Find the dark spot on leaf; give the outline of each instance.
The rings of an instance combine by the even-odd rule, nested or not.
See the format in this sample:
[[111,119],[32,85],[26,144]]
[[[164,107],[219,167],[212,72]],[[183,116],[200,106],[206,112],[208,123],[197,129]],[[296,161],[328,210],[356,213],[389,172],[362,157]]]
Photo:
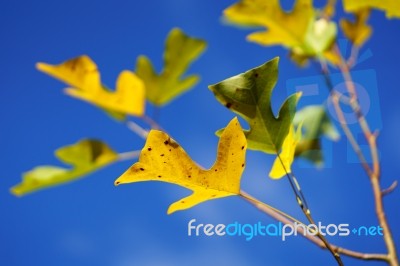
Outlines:
[[228,103],[230,102],[226,103],[225,105],[227,108],[231,108],[232,104],[233,103]]
[[161,178],[163,176],[159,175],[158,174],[158,178]]
[[182,200],[181,203],[185,203],[186,202]]
[[121,183],[119,182],[114,183],[117,185],[118,185]]
[[166,163],[166,161],[162,162],[165,163]]
[[191,175],[188,175],[188,178],[191,178]]
[[243,167],[246,165],[243,163],[242,166]]
[[159,155],[162,156],[164,156],[164,154]]
[[243,151],[244,147],[244,146],[242,146],[241,148]]
[[169,141],[167,140],[163,143],[166,145],[170,144],[169,143]]
[[217,172],[219,170],[216,169],[213,171]]
[[214,195],[211,195],[212,198],[216,197],[215,193]]
[[141,172],[142,171],[146,170],[144,168],[140,168]]
[[171,152],[171,149],[168,150]]
[[257,73],[255,73],[254,76],[256,78],[258,78],[259,74]]
[[149,151],[151,151],[153,149],[149,147],[148,150]]

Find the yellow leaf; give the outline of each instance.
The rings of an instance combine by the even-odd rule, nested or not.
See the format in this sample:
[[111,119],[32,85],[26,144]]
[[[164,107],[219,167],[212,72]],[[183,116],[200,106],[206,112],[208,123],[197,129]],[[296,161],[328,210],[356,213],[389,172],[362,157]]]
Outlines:
[[[239,25],[261,27],[265,27],[266,30],[253,33],[247,36],[248,40],[259,44],[268,46],[273,45],[281,45],[287,48],[291,51],[293,59],[302,65],[305,63],[307,58],[317,56],[324,57],[324,52],[329,49],[336,37],[337,32],[335,23],[324,18],[319,18],[318,15],[312,4],[312,0],[297,0],[294,5],[293,9],[289,12],[284,11],[281,7],[279,0],[242,0],[224,10],[224,15],[228,22]],[[334,12],[333,6],[328,5],[325,11],[330,14]]]
[[372,28],[367,24],[369,16],[370,10],[366,8],[358,10],[354,13],[355,17],[355,22],[350,21],[346,19],[343,19],[339,22],[345,36],[355,45],[360,47],[368,40],[372,33]]
[[66,93],[71,96],[91,103],[108,111],[137,116],[143,116],[145,108],[145,88],[143,82],[133,72],[126,70],[122,71],[117,79],[115,92],[107,89],[102,85],[99,72],[95,63],[87,56],[84,55],[79,57],[66,61],[58,65],[52,65],[44,63],[37,63],[37,69],[64,82],[73,88],[66,88]]
[[176,202],[170,205],[168,210],[168,214],[181,210],[185,210],[205,201],[239,194],[240,190],[240,180],[245,164],[245,155],[247,146],[246,139],[237,118],[234,118],[225,129],[221,136],[218,146],[217,158],[214,164],[210,169],[206,170],[197,165],[186,153],[180,145],[163,132],[155,130],[151,130],[149,134],[145,145],[141,152],[139,161],[132,166],[114,182],[116,185],[135,182],[146,181],[159,181],[171,183],[187,188],[193,191],[191,195]]
[[11,188],[12,193],[17,196],[22,196],[26,194],[34,192],[41,189],[55,186],[76,180],[117,160],[119,156],[109,146],[99,140],[85,139],[71,145],[60,148],[55,152],[56,157],[62,162],[72,166],[70,169],[50,165],[36,167],[29,171],[24,173],[22,182]]
[[296,147],[301,138],[301,123],[295,133],[294,127],[292,126],[283,144],[281,154],[275,160],[271,170],[269,176],[274,179],[278,179],[286,175],[286,173],[291,173],[291,166],[294,160],[295,155]]
[[261,0],[243,0],[224,10],[224,16],[231,22],[241,25],[264,26],[269,30],[253,33],[247,36],[249,40],[265,45],[283,45],[289,48],[301,45],[310,23],[314,15],[314,11],[311,0],[298,0],[291,12],[285,12],[281,7],[279,0],[271,0],[267,1]]
[[360,10],[361,9],[369,8],[373,8],[381,10],[385,12],[386,12],[386,16],[389,18],[400,18],[400,1],[398,0],[344,0],[343,2],[344,10],[347,12],[356,12]]

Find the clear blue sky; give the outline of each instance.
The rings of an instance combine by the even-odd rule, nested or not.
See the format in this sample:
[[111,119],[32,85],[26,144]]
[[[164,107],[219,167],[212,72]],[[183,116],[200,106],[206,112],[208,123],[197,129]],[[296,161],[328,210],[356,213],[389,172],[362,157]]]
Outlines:
[[[277,107],[295,85],[318,84],[318,69],[314,67],[299,70],[288,58],[287,52],[281,48],[265,48],[245,41],[246,31],[223,25],[220,19],[222,10],[235,1],[185,0],[155,1],[2,1],[0,21],[0,114],[1,124],[0,137],[1,157],[0,192],[0,264],[11,266],[56,266],[207,265],[335,265],[330,256],[299,236],[284,242],[274,238],[257,238],[247,243],[243,238],[189,238],[186,233],[188,220],[194,218],[203,223],[227,223],[238,221],[245,223],[275,222],[238,198],[232,197],[205,203],[187,211],[167,216],[166,211],[170,203],[188,194],[185,189],[164,183],[145,183],[114,187],[113,182],[132,162],[116,164],[76,182],[17,199],[8,192],[9,188],[20,181],[20,173],[42,164],[59,164],[52,154],[55,149],[85,137],[101,138],[120,152],[141,148],[144,142],[120,124],[116,123],[94,107],[63,95],[63,84],[35,70],[34,65],[38,61],[57,63],[82,54],[89,54],[99,65],[104,83],[112,87],[119,72],[124,69],[133,69],[137,55],[147,54],[160,70],[165,36],[172,27],[180,27],[189,34],[208,40],[208,50],[190,69],[190,73],[198,73],[203,77],[197,87],[161,110],[160,122],[197,162],[209,167],[215,158],[217,139],[213,132],[225,125],[234,116],[216,101],[207,86],[261,64],[276,56],[281,56],[279,81],[273,97]],[[366,59],[355,67],[357,80],[365,86],[372,111],[368,113],[373,125],[380,128],[379,149],[382,156],[383,187],[400,177],[399,156],[400,114],[398,77],[400,57],[398,50],[400,21],[387,21],[382,13],[374,11],[372,21],[375,26],[375,34],[362,51]],[[349,223],[354,226],[377,225],[369,183],[359,164],[353,163],[354,154],[348,152],[346,140],[342,138],[327,155],[330,166],[319,170],[298,165],[295,169],[316,219],[325,223]],[[302,218],[286,180],[274,181],[266,177],[274,157],[248,151],[248,162],[243,179],[243,187],[257,197],[294,215]],[[361,251],[384,252],[384,243],[379,237],[330,238],[333,243]],[[384,199],[396,242],[400,245],[400,215],[399,211],[400,189]],[[299,104],[320,103],[324,100],[322,84],[319,97],[306,97]],[[345,265],[384,265],[380,263],[358,261],[344,257]],[[285,6],[290,7],[290,1],[285,1]]]

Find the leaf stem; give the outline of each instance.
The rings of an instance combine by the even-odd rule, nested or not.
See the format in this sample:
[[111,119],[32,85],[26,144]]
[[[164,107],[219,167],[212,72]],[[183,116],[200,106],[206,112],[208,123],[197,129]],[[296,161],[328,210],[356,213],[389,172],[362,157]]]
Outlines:
[[164,131],[162,127],[153,119],[149,116],[145,115],[141,117],[143,121],[149,125],[152,129],[155,129]]
[[[305,197],[301,189],[300,185],[292,171],[289,174],[289,172],[286,168],[283,161],[278,152],[276,153],[289,181],[293,191],[296,197],[297,202],[307,219],[310,223],[316,225],[316,224],[311,215],[311,212],[309,208]],[[316,235],[321,241],[322,241],[326,248],[327,248],[340,266],[344,265],[340,257],[339,253],[335,252],[331,246],[331,245],[323,235],[318,231],[317,230]]]
[[118,154],[118,161],[122,161],[135,159],[138,158],[141,152],[140,150],[134,150],[136,151],[123,152]]
[[142,127],[136,123],[132,121],[127,120],[125,123],[128,128],[129,129],[140,137],[146,140],[148,133],[149,132]]

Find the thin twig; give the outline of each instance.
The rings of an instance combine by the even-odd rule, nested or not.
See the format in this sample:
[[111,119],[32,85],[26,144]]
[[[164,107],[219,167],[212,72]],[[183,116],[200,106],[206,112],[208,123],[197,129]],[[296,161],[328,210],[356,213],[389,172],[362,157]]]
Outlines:
[[387,188],[382,190],[381,192],[382,196],[386,196],[387,195],[394,191],[398,184],[398,181],[396,180]]
[[346,63],[348,67],[349,68],[350,68],[354,67],[357,62],[359,51],[359,47],[355,45],[353,45],[351,49],[351,53],[349,58],[348,59]]
[[132,151],[120,153],[118,155],[118,160],[121,161],[130,160],[135,159],[139,157],[141,151],[139,150],[134,150],[136,151]]
[[380,177],[380,167],[379,156],[376,141],[377,133],[372,133],[365,117],[359,104],[357,93],[351,76],[348,63],[343,58],[337,46],[335,46],[335,51],[340,60],[340,62],[338,66],[344,78],[347,90],[350,95],[350,99],[348,103],[356,117],[359,125],[369,145],[370,150],[373,163],[372,166],[368,164],[357,142],[348,127],[339,103],[338,97],[330,79],[328,70],[322,65],[322,71],[325,77],[328,89],[331,93],[336,112],[337,114],[344,132],[349,140],[359,159],[370,180],[373,190],[375,202],[375,211],[380,225],[383,229],[384,233],[384,240],[388,250],[387,261],[391,266],[399,266],[396,250],[392,235],[384,211],[383,202],[382,200],[383,196],[379,181]]
[[335,48],[340,59],[339,68],[340,69],[345,81],[346,87],[351,96],[350,105],[358,120],[358,123],[361,128],[365,138],[369,144],[372,160],[372,172],[367,172],[372,186],[375,202],[375,211],[380,225],[383,229],[384,234],[383,237],[388,251],[389,263],[392,266],[398,266],[399,264],[394,241],[384,210],[382,190],[380,186],[380,163],[376,140],[377,138],[377,133],[372,133],[360,106],[354,84],[347,64],[341,55],[337,47]]
[[337,94],[333,92],[331,97],[335,110],[335,111],[338,117],[339,122],[343,130],[353,149],[357,155],[360,161],[362,166],[366,172],[367,172],[369,176],[372,172],[360,147],[353,134],[349,128],[341,107],[339,102],[339,98]]
[[143,121],[149,125],[152,129],[155,129],[164,131],[160,125],[154,120],[150,117],[146,115],[145,115],[141,117]]
[[[285,224],[294,226],[295,222],[302,224],[304,224],[293,218],[289,215],[270,206],[264,203],[253,197],[241,189],[240,196],[261,211],[276,220]],[[330,244],[330,246],[335,252],[346,256],[364,260],[384,261],[388,261],[388,257],[386,254],[364,253],[351,250]],[[323,249],[327,249],[326,245],[322,240],[315,236],[307,233],[303,230],[302,226],[297,227],[299,233],[308,240]]]
[[125,122],[126,126],[132,131],[140,137],[146,140],[148,133],[149,132],[136,123],[128,120],[128,121]]
[[[306,199],[296,178],[293,172],[289,172],[284,163],[278,152],[277,151],[277,156],[283,168],[290,183],[292,189],[296,197],[297,202],[307,219],[310,223],[315,225],[315,223],[311,215],[311,212],[306,200]],[[322,241],[325,246],[330,252],[337,262],[339,266],[340,266],[344,265],[341,259],[339,254],[332,249],[331,245],[327,240],[321,233],[317,231],[316,236]]]

